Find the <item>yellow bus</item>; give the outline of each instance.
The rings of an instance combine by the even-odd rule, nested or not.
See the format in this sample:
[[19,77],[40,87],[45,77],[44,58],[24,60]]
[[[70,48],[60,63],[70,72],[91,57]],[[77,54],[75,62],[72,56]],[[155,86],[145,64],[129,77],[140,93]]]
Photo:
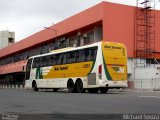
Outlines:
[[99,91],[99,89],[101,93],[107,93],[108,89],[119,88],[123,88],[127,87],[127,52],[125,45],[120,43],[108,42],[100,42],[80,47],[56,50],[46,54],[34,56],[29,58],[26,67],[26,73],[25,88],[33,88],[36,92],[40,89],[53,89],[53,91],[57,91],[59,89],[63,89],[68,88],[68,91],[72,93],[75,92],[82,93],[86,91],[86,89],[91,93],[95,93]]

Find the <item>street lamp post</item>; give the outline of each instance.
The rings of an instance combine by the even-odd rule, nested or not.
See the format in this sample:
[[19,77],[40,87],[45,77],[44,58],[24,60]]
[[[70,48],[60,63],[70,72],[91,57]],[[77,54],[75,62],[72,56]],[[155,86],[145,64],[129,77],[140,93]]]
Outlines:
[[57,40],[57,30],[47,27],[43,27],[46,29],[51,30],[55,32],[56,38]]
[[[55,40],[57,43],[57,30],[47,27],[44,27],[44,28],[55,32]],[[56,47],[55,46],[55,48],[56,48]]]

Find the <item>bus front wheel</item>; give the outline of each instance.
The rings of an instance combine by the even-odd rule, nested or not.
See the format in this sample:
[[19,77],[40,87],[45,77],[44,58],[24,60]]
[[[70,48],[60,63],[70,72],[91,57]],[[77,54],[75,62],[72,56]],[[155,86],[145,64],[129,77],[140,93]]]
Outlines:
[[68,91],[71,93],[74,93],[75,91],[75,85],[73,81],[73,80],[70,79],[67,84]]
[[38,90],[37,85],[35,81],[32,83],[32,87],[34,91],[38,91],[39,89]]

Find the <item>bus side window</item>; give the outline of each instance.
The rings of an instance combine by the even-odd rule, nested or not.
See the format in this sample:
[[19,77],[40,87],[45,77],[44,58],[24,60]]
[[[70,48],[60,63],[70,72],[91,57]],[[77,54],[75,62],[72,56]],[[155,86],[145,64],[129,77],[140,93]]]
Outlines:
[[67,64],[67,53],[63,53],[63,64]]
[[30,71],[31,67],[32,59],[28,59],[28,61],[26,67],[26,77],[25,75],[26,78],[24,79],[29,80],[30,78]]
[[84,62],[85,60],[85,50],[80,50],[80,54],[79,52],[81,59],[80,57],[80,62]]
[[40,63],[39,58],[34,58],[33,62],[33,66],[31,67],[35,68],[40,66]]
[[47,60],[46,56],[44,56],[40,58],[40,67],[44,67],[47,66]]
[[56,60],[55,55],[50,55],[49,62],[49,66],[54,66],[56,64]]
[[46,56],[46,66],[50,66],[49,61],[50,63],[50,56]]
[[65,53],[66,55],[65,54],[66,58],[66,64],[69,64],[70,62],[69,56],[69,52]]
[[80,50],[76,51],[76,62],[80,62],[80,57],[81,59],[80,55],[80,51],[78,51]]
[[85,61],[85,57],[84,50],[78,50],[76,53],[76,62],[84,62]]
[[76,58],[76,51],[72,51],[74,52],[70,52],[69,55],[69,63],[75,63],[76,61],[75,62]]
[[55,65],[59,65],[59,54],[56,54],[55,57]]
[[97,51],[97,47],[93,47],[95,48],[91,48],[90,51],[90,60],[92,61],[96,59]]
[[89,61],[90,59],[90,52],[88,48],[86,49],[85,50],[85,61]]
[[46,64],[48,66],[50,66],[50,54],[49,56],[45,56],[47,57]]
[[59,54],[59,58],[57,64],[64,64],[64,56],[63,55],[65,54]]

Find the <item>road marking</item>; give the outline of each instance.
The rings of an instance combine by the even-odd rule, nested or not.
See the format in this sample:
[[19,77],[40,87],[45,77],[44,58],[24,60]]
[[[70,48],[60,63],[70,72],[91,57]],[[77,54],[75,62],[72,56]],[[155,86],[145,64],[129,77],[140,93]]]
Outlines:
[[155,98],[160,99],[160,97],[156,96],[140,96],[138,97],[147,98]]

